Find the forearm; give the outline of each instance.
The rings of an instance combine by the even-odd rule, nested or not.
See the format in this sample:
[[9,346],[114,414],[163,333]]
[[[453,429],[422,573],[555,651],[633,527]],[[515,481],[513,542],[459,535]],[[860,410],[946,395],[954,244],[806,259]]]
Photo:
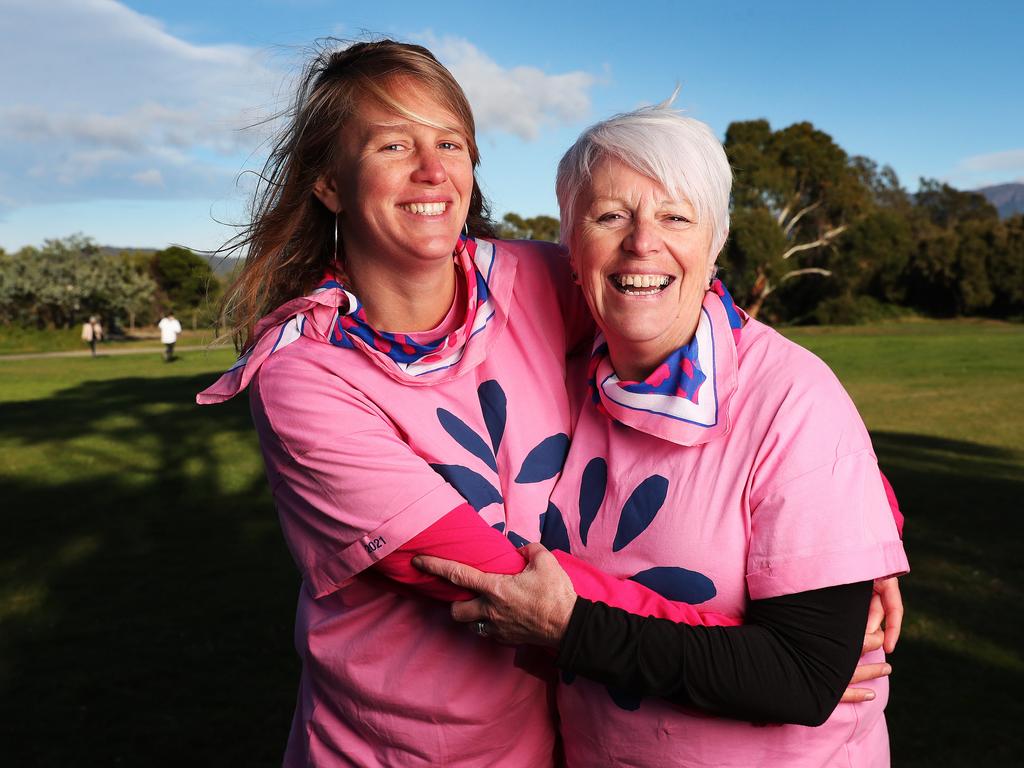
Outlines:
[[556,550],[552,553],[572,581],[574,589],[579,596],[593,602],[599,601],[609,606],[622,609],[637,616],[649,616],[694,626],[733,626],[741,622],[737,619],[713,612],[703,612],[690,604],[669,600],[639,583],[626,579],[619,579],[603,572],[563,551]]
[[556,662],[562,668],[619,688],[738,719],[817,725],[826,720],[838,702],[860,655],[864,621],[871,595],[871,583],[865,582],[751,602],[743,627],[693,627],[654,618],[641,618],[601,604],[578,598]]
[[[527,562],[512,543],[499,532],[491,527],[467,504],[456,508],[373,566],[375,572],[423,596],[446,601],[469,600],[475,595],[440,578],[416,569],[410,562],[415,555],[427,555],[463,563],[484,572],[510,575],[522,572]],[[693,605],[671,601],[636,582],[616,578],[602,572],[564,552],[553,553],[570,579],[577,594],[590,600],[598,600],[641,616],[652,616],[690,624],[726,625],[739,623],[734,619],[717,614],[702,615]]]
[[454,509],[373,566],[374,572],[423,596],[448,602],[472,599],[474,594],[443,579],[426,573],[414,567],[411,561],[417,555],[429,555],[466,564],[484,572],[502,574],[518,574],[526,567],[526,561],[511,542],[499,532],[489,526],[468,503]]

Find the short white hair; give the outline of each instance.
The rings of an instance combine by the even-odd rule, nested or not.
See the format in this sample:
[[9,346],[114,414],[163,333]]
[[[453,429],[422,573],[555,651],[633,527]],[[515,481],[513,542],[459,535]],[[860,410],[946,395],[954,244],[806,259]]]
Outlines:
[[556,194],[560,209],[562,243],[570,246],[580,193],[589,185],[595,165],[604,158],[615,158],[636,171],[656,181],[670,193],[681,195],[695,207],[699,223],[710,222],[712,232],[709,263],[713,263],[724,245],[729,229],[729,204],[732,181],[732,172],[722,144],[706,123],[684,115],[670,106],[674,96],[665,102],[614,116],[586,129],[564,155],[559,163],[556,181]]

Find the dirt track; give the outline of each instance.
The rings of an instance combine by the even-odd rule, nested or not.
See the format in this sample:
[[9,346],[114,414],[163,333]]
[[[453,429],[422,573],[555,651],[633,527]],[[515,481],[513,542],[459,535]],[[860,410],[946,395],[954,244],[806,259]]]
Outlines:
[[[88,350],[32,353],[0,354],[0,362],[7,361],[43,358],[65,358],[90,357],[92,353]],[[153,346],[141,346],[100,348],[97,353],[97,357],[121,355],[146,354],[162,354],[164,350],[163,345]],[[190,346],[176,346],[174,353],[199,350],[203,351],[209,348],[204,345],[192,345]]]

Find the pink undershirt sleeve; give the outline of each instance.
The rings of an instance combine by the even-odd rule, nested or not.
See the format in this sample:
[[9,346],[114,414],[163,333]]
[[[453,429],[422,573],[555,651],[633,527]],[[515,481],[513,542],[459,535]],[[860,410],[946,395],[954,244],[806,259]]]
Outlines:
[[372,570],[425,596],[444,601],[462,601],[477,597],[474,593],[419,570],[412,565],[412,558],[417,555],[428,555],[460,562],[485,572],[511,575],[520,573],[525,567],[526,561],[513,545],[498,531],[486,524],[472,506],[467,503],[454,509],[372,566]]
[[901,511],[894,491],[886,476],[880,471],[881,478],[888,502],[890,506],[897,529],[899,537],[903,539],[904,522],[905,518]]
[[[417,594],[444,601],[472,600],[475,594],[414,568],[411,561],[415,555],[422,554],[458,561],[486,572],[511,575],[520,573],[526,567],[526,560],[502,534],[485,523],[468,503],[457,507],[373,566],[372,570]],[[652,616],[690,625],[725,626],[740,624],[737,619],[712,612],[702,612],[688,604],[671,601],[638,583],[613,577],[564,552],[554,550],[553,554],[569,577],[577,594],[592,601],[598,601],[637,615]],[[891,485],[884,474],[879,472],[899,535],[903,535],[904,518]]]
[[[422,595],[445,601],[469,600],[476,595],[417,569],[411,563],[413,556],[424,554],[457,561],[489,573],[516,574],[525,569],[526,561],[514,546],[499,532],[486,524],[468,503],[456,508],[374,565],[372,570]],[[599,601],[638,615],[655,617],[691,625],[726,626],[740,624],[739,620],[712,612],[702,612],[690,604],[671,601],[635,581],[617,579],[602,572],[564,552],[554,551],[554,555],[570,579],[577,594],[592,601]]]

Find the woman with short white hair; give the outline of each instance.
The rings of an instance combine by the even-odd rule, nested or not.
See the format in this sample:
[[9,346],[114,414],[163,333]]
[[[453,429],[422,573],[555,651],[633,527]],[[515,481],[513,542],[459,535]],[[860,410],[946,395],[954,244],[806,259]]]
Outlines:
[[[564,679],[557,696],[568,765],[703,766],[876,766],[888,762],[885,678],[868,682],[874,699],[858,705],[838,703],[859,657],[874,581],[907,571],[907,562],[866,429],[842,386],[821,360],[739,310],[715,273],[715,262],[727,236],[731,172],[723,148],[708,126],[661,105],[614,117],[587,129],[558,165],[557,193],[573,270],[600,331],[585,374],[578,377],[572,446],[546,516],[543,543],[567,551],[614,576],[633,579],[675,600],[743,618],[744,627],[692,627],[636,616],[578,596],[544,548],[533,545],[526,575],[500,577],[427,558],[423,567],[483,595],[453,608],[457,620],[479,622],[498,639],[557,647]],[[880,649],[862,657],[862,663],[885,664]],[[765,722],[802,724],[756,728]]]

